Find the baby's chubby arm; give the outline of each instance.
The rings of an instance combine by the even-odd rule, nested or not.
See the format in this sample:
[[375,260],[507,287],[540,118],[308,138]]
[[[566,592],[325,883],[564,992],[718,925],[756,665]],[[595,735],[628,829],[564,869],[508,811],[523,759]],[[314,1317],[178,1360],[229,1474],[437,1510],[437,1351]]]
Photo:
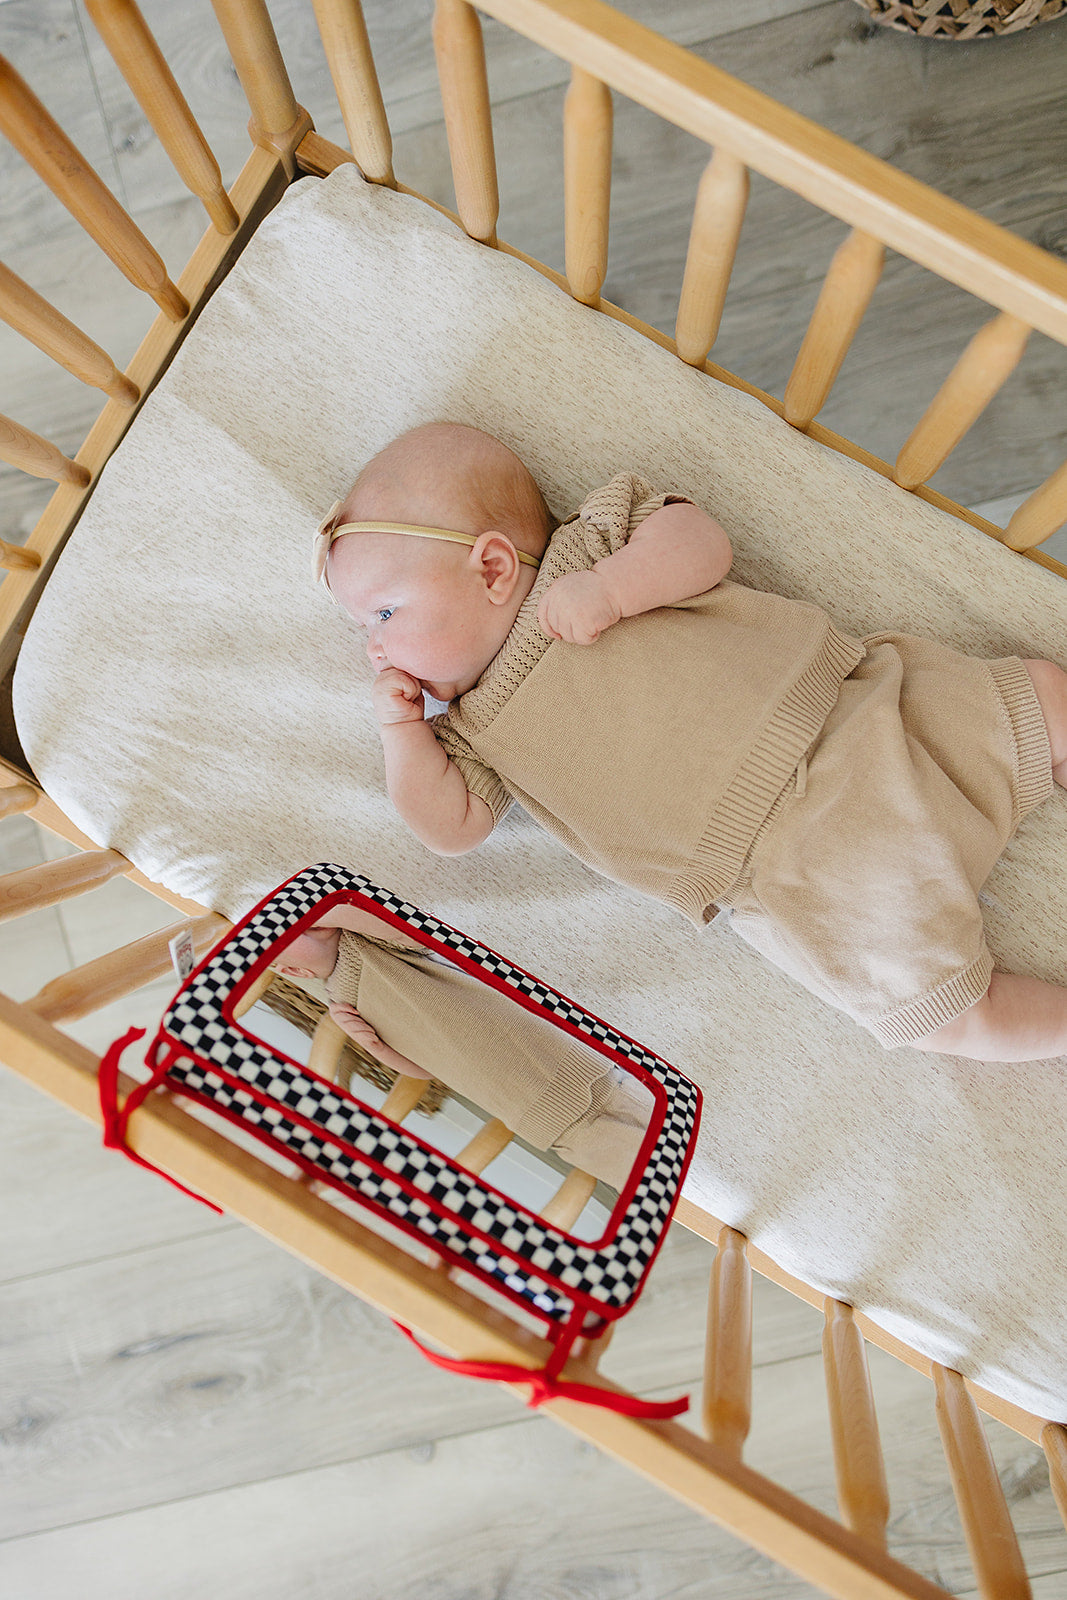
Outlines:
[[480,845],[494,828],[492,808],[482,799],[470,793],[460,771],[448,757],[424,716],[424,697],[418,681],[395,667],[387,667],[375,678],[371,697],[379,723],[389,795],[403,820],[429,849],[444,855],[460,855]]
[[729,538],[716,520],[689,502],[674,502],[655,510],[634,530],[626,545],[585,571],[566,574],[548,588],[538,607],[538,620],[547,637],[587,645],[623,617],[636,616],[659,607],[668,606],[711,589],[725,577],[733,560]]

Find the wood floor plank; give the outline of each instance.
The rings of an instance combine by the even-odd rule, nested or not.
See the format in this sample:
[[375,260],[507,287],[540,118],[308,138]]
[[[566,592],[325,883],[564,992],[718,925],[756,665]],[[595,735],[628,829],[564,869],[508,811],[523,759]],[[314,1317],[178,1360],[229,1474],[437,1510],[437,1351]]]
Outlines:
[[[6,1487],[0,1512],[0,1538],[119,1512],[185,1495],[417,1444],[514,1419],[515,1401],[497,1388],[438,1372],[396,1334],[387,1319],[254,1234],[209,1220],[197,1237],[133,1251],[144,1230],[115,1224],[109,1257],[0,1287],[4,1359],[0,1382],[0,1455]],[[615,1380],[637,1388],[673,1386],[684,1392],[700,1381],[709,1245],[683,1230],[675,1230],[663,1249],[645,1297],[614,1339],[604,1368]],[[756,1296],[757,1364],[772,1371],[819,1348],[820,1318],[762,1279]],[[87,1209],[96,1200],[76,1170],[53,1198],[54,1215],[63,1215],[79,1197]]]
[[[471,1600],[472,1596],[530,1600],[537,1596],[765,1600],[810,1596],[814,1591],[544,1418],[526,1420],[512,1407],[511,1420],[459,1436],[407,1444],[366,1459],[301,1471],[291,1453],[289,1470],[242,1487],[209,1493],[192,1485],[183,1500],[9,1541],[0,1547],[0,1582],[17,1595],[32,1573],[34,1600],[60,1595],[63,1574],[84,1573],[83,1600],[132,1600],[146,1593],[183,1600],[224,1576],[227,1595],[330,1600],[355,1594],[378,1600]],[[970,1588],[970,1575],[945,1470],[937,1483],[924,1472],[929,1384],[895,1365],[875,1378],[884,1407],[913,1428],[902,1433],[912,1460],[890,1455],[889,1470],[894,1502],[889,1531],[890,1550],[951,1589]],[[816,1355],[765,1368],[749,1457],[784,1481],[798,1478],[816,1503],[833,1504],[828,1457],[810,1444],[818,1419]],[[1063,1570],[1063,1535],[1054,1549],[1056,1513],[1046,1488],[1032,1495],[1033,1518],[1040,1528],[1022,1532],[1038,1576]],[[282,1434],[293,1413],[262,1398]],[[205,1429],[201,1474],[211,1474],[211,1437]]]

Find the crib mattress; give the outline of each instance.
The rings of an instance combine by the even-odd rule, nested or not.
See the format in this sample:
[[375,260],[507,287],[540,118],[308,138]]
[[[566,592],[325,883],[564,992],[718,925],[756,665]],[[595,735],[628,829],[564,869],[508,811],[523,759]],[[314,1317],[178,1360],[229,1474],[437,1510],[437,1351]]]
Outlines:
[[[341,861],[479,938],[659,1052],[698,1082],[706,1098],[699,1147],[684,1192],[799,1277],[859,1308],[889,1332],[1032,1412],[1067,1421],[1067,1075],[1064,1062],[992,1067],[882,1047],[764,963],[719,923],[705,930],[582,867],[515,807],[481,850],[460,859],[431,857],[396,822],[387,799],[360,634],[310,579],[310,532],[367,458],[402,429],[442,416],[495,431],[529,463],[561,517],[620,469],[688,493],[722,519],[736,545],[735,577],[824,605],[850,633],[896,628],[937,637],[976,653],[1063,656],[1067,590],[1054,576],[791,429],[754,399],[686,366],[633,331],[576,303],[524,264],[472,242],[424,203],[367,184],[352,167],[293,186],[214,297],[105,472],[49,584],[22,648],[14,689],[19,735],[42,784],[81,829],[169,887],[236,918],[290,873],[317,860]],[[984,893],[990,940],[999,965],[1067,983],[1067,804],[1060,793],[1025,822]]]

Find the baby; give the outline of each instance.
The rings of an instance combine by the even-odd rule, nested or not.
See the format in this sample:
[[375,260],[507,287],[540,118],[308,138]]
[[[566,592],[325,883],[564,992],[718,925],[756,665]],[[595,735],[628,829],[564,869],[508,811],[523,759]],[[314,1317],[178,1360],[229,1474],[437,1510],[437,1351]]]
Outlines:
[[[857,640],[839,631],[822,609],[730,582],[731,544],[720,524],[681,495],[663,495],[628,473],[587,497],[579,512],[557,529],[530,472],[501,441],[470,427],[433,423],[400,437],[372,460],[317,533],[316,569],[336,600],[367,632],[389,793],[402,818],[431,851],[458,854],[482,844],[514,798],[591,868],[663,900],[699,924],[725,910],[738,933],[801,983],[866,1026],[882,1042],[985,1060],[1024,1060],[1067,1055],[1067,988],[993,970],[977,894],[1023,816],[1067,779],[1067,674],[1048,661],[976,660],[919,637],[888,633]],[[448,705],[446,714],[426,721],[424,693]]]
[[574,1038],[356,907],[340,905],[287,945],[275,963],[276,970],[289,977],[325,980],[331,1017],[370,1055],[401,1075],[423,1079],[436,1077],[496,1117],[535,1148],[554,1151],[571,1164],[621,1189],[637,1158],[650,1121],[654,1097],[645,1085]]

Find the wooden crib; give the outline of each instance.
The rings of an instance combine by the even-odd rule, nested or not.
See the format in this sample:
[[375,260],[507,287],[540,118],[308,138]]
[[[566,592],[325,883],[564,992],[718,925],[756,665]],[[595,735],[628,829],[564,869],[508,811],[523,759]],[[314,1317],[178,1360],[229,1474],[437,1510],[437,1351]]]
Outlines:
[[[566,277],[530,263],[585,304],[636,329],[686,362],[752,394],[790,423],[1067,578],[1067,568],[1036,548],[1067,518],[1067,464],[1057,468],[1000,529],[926,485],[1017,366],[1032,329],[1067,345],[1067,265],[885,165],[595,0],[486,0],[478,8],[562,58],[572,69],[565,113]],[[1067,1520],[1067,1428],[1026,1413],[900,1344],[868,1320],[784,1273],[735,1231],[683,1200],[680,1220],[718,1245],[709,1298],[703,1438],[674,1422],[645,1422],[559,1399],[545,1406],[555,1417],[828,1593],[846,1597],[943,1596],[947,1591],[887,1554],[885,1476],[864,1351],[865,1338],[932,1377],[942,1438],[980,1593],[1002,1600],[1031,1592],[978,1411],[985,1410],[1044,1447],[1055,1496]],[[264,0],[212,0],[251,110],[251,154],[230,192],[133,0],[86,0],[87,10],[188,188],[203,201],[210,226],[177,280],[13,68],[0,64],[0,129],[160,314],[125,372],[27,284],[0,268],[0,316],[108,400],[74,458],[16,422],[0,418],[0,456],[59,485],[25,546],[0,546],[1,674],[8,682],[29,615],[104,466],[212,291],[290,182],[355,161],[370,182],[401,189],[359,0],[313,0],[351,150],[317,135],[310,112],[296,103]],[[471,1292],[343,1215],[298,1175],[284,1175],[220,1137],[163,1094],[135,1114],[130,1142],[138,1152],[447,1351],[465,1358],[542,1365],[544,1343]],[[876,286],[888,247],[993,307],[890,466],[817,422]],[[833,259],[781,402],[710,363],[747,201],[750,169],[788,188],[850,229]],[[712,152],[698,190],[673,342],[605,300],[614,90],[705,142]],[[824,1355],[842,1520],[825,1516],[744,1464],[750,1418],[752,1268],[825,1311]],[[223,918],[149,882],[183,921],[58,978],[25,1004],[0,996],[0,1052],[8,1066],[89,1119],[98,1119],[97,1058],[60,1027],[168,971],[168,939],[189,920],[200,953],[228,926]],[[516,255],[497,235],[497,180],[480,18],[466,0],[437,0],[434,32],[459,222],[474,240]],[[0,774],[0,816],[24,811],[80,847],[80,853],[0,880],[0,915],[6,918],[58,903],[124,873],[146,882],[118,852],[95,848],[42,792],[11,739]],[[543,1215],[567,1227],[587,1200],[592,1181],[571,1173]],[[490,1123],[462,1156],[476,1173],[508,1142],[508,1130]],[[317,1070],[333,1070],[341,1039],[327,1018],[313,1045]],[[400,1079],[385,1105],[401,1121],[417,1104],[423,1084]],[[594,1382],[603,1339],[569,1363],[568,1375]]]

